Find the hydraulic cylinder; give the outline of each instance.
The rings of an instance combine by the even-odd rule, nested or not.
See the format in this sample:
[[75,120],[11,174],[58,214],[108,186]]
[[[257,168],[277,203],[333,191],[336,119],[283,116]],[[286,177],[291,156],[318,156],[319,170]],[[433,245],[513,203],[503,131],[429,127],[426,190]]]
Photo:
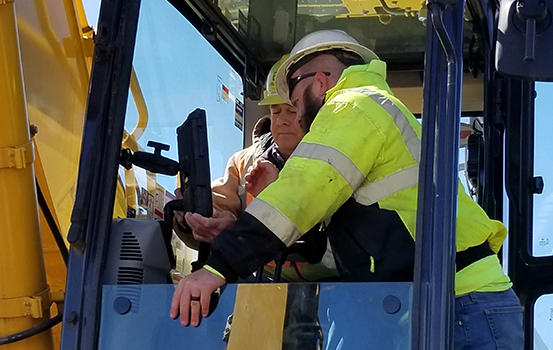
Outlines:
[[[0,339],[5,339],[11,335],[28,330],[50,319],[50,293],[46,278],[40,231],[33,162],[34,154],[29,130],[15,10],[14,0],[0,0]],[[22,349],[53,349],[52,334],[49,330],[22,340],[3,345],[1,350]]]

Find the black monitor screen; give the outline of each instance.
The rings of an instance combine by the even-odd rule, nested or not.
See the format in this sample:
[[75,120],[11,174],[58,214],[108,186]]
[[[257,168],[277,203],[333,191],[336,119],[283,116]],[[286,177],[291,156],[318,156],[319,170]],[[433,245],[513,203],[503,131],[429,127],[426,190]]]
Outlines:
[[208,146],[206,114],[204,110],[200,109],[196,109],[191,113],[183,124],[177,128],[177,137],[179,158],[179,162],[181,166],[180,179],[181,192],[183,196],[185,211],[195,212],[207,217],[212,217],[212,201]]

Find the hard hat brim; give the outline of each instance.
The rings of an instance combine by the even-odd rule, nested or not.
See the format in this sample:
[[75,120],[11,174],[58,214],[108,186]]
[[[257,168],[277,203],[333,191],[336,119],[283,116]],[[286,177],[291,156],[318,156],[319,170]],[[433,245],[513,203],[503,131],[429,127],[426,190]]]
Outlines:
[[286,104],[287,102],[281,98],[278,94],[273,93],[273,94],[270,95],[262,99],[258,104],[259,106],[270,105]]
[[287,76],[291,67],[296,63],[306,56],[318,52],[339,49],[358,54],[367,63],[374,59],[379,59],[377,55],[371,50],[359,44],[346,42],[326,42],[319,45],[316,45],[299,51],[288,58],[281,66],[277,72],[275,80],[276,90],[278,94],[286,103],[290,103],[290,98],[288,88]]

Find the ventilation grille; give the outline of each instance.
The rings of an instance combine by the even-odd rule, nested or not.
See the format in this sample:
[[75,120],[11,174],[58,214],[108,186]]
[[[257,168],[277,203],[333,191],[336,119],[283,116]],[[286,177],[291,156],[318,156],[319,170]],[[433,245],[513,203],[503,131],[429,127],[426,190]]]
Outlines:
[[126,260],[143,261],[143,257],[139,242],[137,238],[130,232],[124,232],[122,238],[120,254],[120,260]]
[[121,285],[128,284],[143,284],[144,278],[144,272],[141,268],[131,267],[119,267],[118,272],[117,284]]

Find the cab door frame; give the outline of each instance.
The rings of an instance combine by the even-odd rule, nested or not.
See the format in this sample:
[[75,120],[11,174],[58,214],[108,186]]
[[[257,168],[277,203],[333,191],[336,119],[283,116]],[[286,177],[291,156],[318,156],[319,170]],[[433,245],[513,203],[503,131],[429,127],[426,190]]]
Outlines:
[[61,342],[61,349],[97,349],[101,294],[100,283],[102,274],[108,234],[113,213],[118,169],[134,50],[140,4],[140,0],[116,0],[102,2],[95,45],[83,137],[75,202],[71,219],[71,225],[67,238],[71,245],[66,288],[66,295]]

